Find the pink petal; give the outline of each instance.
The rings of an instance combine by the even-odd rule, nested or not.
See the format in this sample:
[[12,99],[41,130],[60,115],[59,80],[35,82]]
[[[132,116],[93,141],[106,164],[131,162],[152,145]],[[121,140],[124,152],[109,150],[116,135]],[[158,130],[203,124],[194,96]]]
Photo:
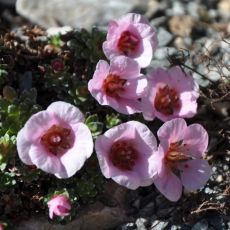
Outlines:
[[206,150],[207,150],[208,144],[208,134],[206,130],[199,124],[192,124],[187,127],[187,129],[184,134],[184,142],[188,145],[189,151],[190,154],[197,158],[199,158],[203,157]]
[[119,76],[123,79],[129,79],[138,78],[140,74],[140,67],[137,62],[132,59],[125,56],[119,56],[112,59],[110,65],[110,72]]
[[135,55],[138,57],[134,57],[134,60],[138,62],[141,67],[143,68],[147,67],[150,63],[152,59],[153,53],[153,51],[152,47],[151,42],[146,39],[144,39],[142,43],[142,46],[139,47],[142,47],[142,51]]
[[104,80],[107,76],[109,73],[109,65],[106,61],[102,60],[100,60],[97,64],[96,69],[94,73],[93,78],[89,81],[88,86],[89,91],[90,91],[92,95],[93,93],[101,90]]
[[39,168],[48,173],[54,174],[59,172],[61,169],[61,164],[59,159],[54,155],[50,153],[46,152],[42,146],[32,145],[29,152],[29,155],[34,165],[35,165]]
[[111,40],[110,40],[103,42],[102,47],[104,53],[106,57],[110,60],[115,57],[115,56],[120,55],[120,54],[117,48],[117,39],[113,39]]
[[82,122],[84,121],[84,117],[82,113],[78,108],[74,106],[69,103],[64,102],[60,101],[58,101],[49,105],[49,106],[46,111],[47,111],[50,113],[55,115],[61,121],[63,121],[69,125],[79,123],[77,122]]
[[164,173],[161,177],[157,177],[154,179],[154,183],[158,190],[169,200],[174,202],[178,201],[181,196],[182,192],[182,186],[181,182],[176,175],[175,175],[170,171],[166,169]]
[[37,113],[33,115],[32,115],[26,123],[24,127],[24,137],[30,142],[36,142],[36,143],[40,142],[41,135],[53,125],[57,123],[58,123],[55,117],[47,111],[41,111]]
[[109,40],[113,39],[114,35],[115,34],[118,27],[118,26],[117,22],[112,20],[113,21],[110,21],[108,25],[107,40]]
[[86,125],[82,123],[79,123],[74,126],[75,127],[71,126],[75,134],[75,141],[73,147],[70,149],[60,157],[60,160],[64,169],[60,171],[55,174],[58,178],[68,178],[74,175],[77,171],[81,169],[85,162],[91,155],[93,151],[93,142],[92,135],[89,129]]
[[119,95],[124,98],[131,99],[137,99],[142,97],[145,96],[147,88],[148,81],[147,80],[144,76],[137,79],[135,79],[127,81],[125,85],[125,91],[120,93]]
[[140,152],[146,155],[150,155],[157,150],[157,143],[156,139],[154,135],[147,126],[142,123],[135,121],[131,121],[126,123],[130,126],[134,126],[132,127],[135,128],[135,140],[134,145],[136,149],[137,147],[138,152]]
[[113,166],[109,159],[108,154],[110,153],[110,149],[113,143],[119,140],[124,139],[134,139],[135,135],[135,131],[134,127],[127,122],[114,127],[108,130],[102,135],[97,138],[95,142],[95,148],[97,156],[102,173],[106,178],[110,178],[114,176],[116,176],[122,173],[119,169]]
[[119,24],[130,22],[131,23],[144,23],[148,24],[148,20],[146,18],[139,14],[131,13],[129,13],[125,15],[119,19]]
[[181,179],[182,183],[186,189],[190,191],[198,189],[204,186],[210,177],[212,171],[210,166],[206,160],[200,159],[197,159],[193,160],[187,161],[184,163],[180,163],[179,166],[178,166],[181,171]]
[[141,180],[141,178],[134,172],[125,172],[124,174],[120,175],[118,175],[112,178],[115,182],[129,189],[135,190],[136,189],[141,186],[147,186],[151,184],[152,182],[152,180],[146,181],[148,182]]
[[24,135],[25,129],[23,128],[18,132],[17,139],[17,150],[19,157],[23,163],[27,164],[28,165],[33,165],[33,164],[29,155],[30,147],[31,147],[31,143],[25,139],[25,133]]
[[196,101],[186,100],[181,99],[183,100],[181,100],[182,104],[181,109],[182,110],[178,111],[178,116],[181,117],[188,118],[192,117],[197,113],[197,109],[198,105]]
[[165,122],[160,128],[157,133],[158,137],[159,137],[160,141],[164,140],[170,143],[176,142],[184,139],[184,135],[187,129],[187,125],[184,119],[180,118],[176,118],[172,120]]
[[128,114],[127,115],[141,112],[142,107],[140,101],[132,99],[128,99],[122,98],[121,99],[117,101],[119,102],[117,103],[118,107],[116,107],[110,103],[111,107],[112,107],[117,111],[124,114]]

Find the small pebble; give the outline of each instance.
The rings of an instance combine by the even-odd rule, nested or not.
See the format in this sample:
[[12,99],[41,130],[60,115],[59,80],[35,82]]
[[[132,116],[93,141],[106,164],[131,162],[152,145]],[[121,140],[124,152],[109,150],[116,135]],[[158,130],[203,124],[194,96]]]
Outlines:
[[208,221],[205,219],[202,220],[198,222],[193,226],[191,230],[208,230]]

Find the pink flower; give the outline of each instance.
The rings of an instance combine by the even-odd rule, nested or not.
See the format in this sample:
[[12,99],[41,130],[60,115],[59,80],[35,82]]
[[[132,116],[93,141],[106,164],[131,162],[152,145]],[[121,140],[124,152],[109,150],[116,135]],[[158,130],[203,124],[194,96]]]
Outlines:
[[4,226],[1,222],[0,225],[0,230],[4,230]]
[[111,60],[113,57],[117,56],[124,55],[133,59],[137,61],[141,67],[145,67],[149,65],[151,61],[154,52],[157,46],[157,39],[155,31],[149,24],[147,20],[142,16],[138,14],[130,13],[115,21],[111,21],[108,27],[107,40],[103,44],[103,50],[107,58]]
[[137,62],[131,59],[124,56],[120,56],[114,58],[111,62],[110,66],[106,61],[100,60],[97,65],[95,72],[92,79],[88,82],[88,88],[93,97],[102,105],[108,105],[116,110],[121,113],[128,114],[132,114],[141,111],[141,105],[137,98],[144,96],[147,85],[147,80],[144,76],[140,74],[140,68]]
[[149,166],[150,157],[157,148],[157,143],[155,137],[145,124],[135,121],[129,121],[129,122],[121,124],[117,126],[110,129],[96,139],[95,146],[96,152],[99,162],[100,167],[103,175],[107,178],[111,178],[117,183],[130,189],[135,189],[141,186],[147,186],[153,183],[151,177],[152,173]]
[[57,196],[53,196],[53,198],[47,203],[48,205],[49,211],[49,215],[50,219],[53,219],[53,216],[54,214],[58,216],[66,216],[70,214],[71,206],[70,202],[68,197],[64,195],[55,195]]
[[48,173],[54,174],[57,178],[68,178],[75,174],[83,165],[86,159],[90,157],[93,151],[93,142],[91,133],[87,126],[83,123],[84,119],[83,115],[78,108],[68,103],[59,101],[53,103],[45,110],[32,115],[23,128],[19,132],[17,136],[17,148],[20,159],[27,165],[34,165],[39,168]]
[[180,67],[175,66],[167,71],[163,69],[159,68],[155,70],[149,74],[149,86],[148,95],[142,99],[143,105],[143,115],[146,120],[152,120],[156,117],[163,121],[166,121],[178,117],[188,118],[192,117],[196,114],[197,110],[197,99],[199,96],[199,89],[198,85],[190,75],[186,74],[182,71]]
[[177,201],[181,197],[182,191],[182,185],[189,191],[197,190],[206,184],[211,174],[211,168],[206,160],[202,159],[206,150],[208,145],[208,135],[205,129],[200,124],[194,124],[187,126],[185,120],[180,118],[177,118],[164,123],[157,133],[160,141],[157,154],[154,155],[151,159],[151,166],[155,169],[151,170],[158,173],[154,175],[154,184],[165,197],[171,201]]

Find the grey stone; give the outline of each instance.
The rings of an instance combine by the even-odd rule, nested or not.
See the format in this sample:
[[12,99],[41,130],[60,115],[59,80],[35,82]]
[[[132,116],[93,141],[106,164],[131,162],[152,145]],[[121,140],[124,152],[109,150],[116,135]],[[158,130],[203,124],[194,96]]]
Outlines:
[[106,24],[109,20],[118,18],[126,13],[131,11],[135,6],[142,4],[146,4],[147,0],[142,1],[140,0],[131,0],[127,1],[119,0],[67,0],[69,1],[63,0],[17,0],[16,5],[16,9],[19,14],[25,17],[34,23],[41,25],[47,28],[54,27],[62,25],[63,26],[67,25],[73,27],[91,28],[94,24]]
[[168,226],[169,222],[166,222],[157,220],[155,221],[154,221],[151,227],[151,230],[163,230]]
[[150,21],[150,25],[154,27],[156,27],[160,26],[166,22],[167,18],[166,16],[162,16],[160,17],[154,18]]
[[122,225],[120,229],[123,230],[135,230],[137,227],[138,226],[134,223],[127,223],[123,225]]
[[99,202],[90,206],[85,209],[80,213],[78,213],[77,218],[70,223],[65,225],[54,225],[48,222],[48,220],[44,218],[34,218],[27,221],[23,222],[17,227],[13,228],[16,230],[92,230],[97,229],[104,230],[113,228],[126,221],[127,221],[125,214],[123,209],[117,207],[113,208],[104,206]]
[[199,18],[199,14],[198,10],[199,10],[201,6],[200,5],[197,1],[190,1],[187,5],[187,10],[189,14],[190,15],[194,17],[195,18]]
[[173,35],[165,29],[163,27],[159,27],[157,31],[158,31],[157,35],[158,41],[158,46],[160,47],[168,45],[173,38]]
[[154,55],[154,58],[160,60],[169,58],[168,57],[168,55],[173,55],[171,54],[176,53],[177,49],[173,47],[161,47],[157,49]]
[[182,2],[178,1],[173,1],[173,3],[172,8],[170,8],[166,10],[166,14],[169,16],[180,15],[185,15],[185,11],[184,4]]
[[170,229],[171,230],[180,230],[182,228],[180,226],[176,225],[172,225]]
[[155,207],[155,206],[154,202],[151,202],[149,203],[140,210],[139,214],[144,217],[152,215],[154,211]]
[[7,6],[14,6],[16,2],[16,0],[0,0],[0,4],[3,4]]
[[209,194],[213,194],[215,191],[212,189],[208,187],[207,186],[204,190],[204,193]]
[[136,220],[137,230],[146,230],[147,228],[146,227],[148,223],[147,219],[143,218],[139,218]]
[[198,222],[193,226],[191,230],[207,230],[208,228],[208,221],[205,219],[202,220]]

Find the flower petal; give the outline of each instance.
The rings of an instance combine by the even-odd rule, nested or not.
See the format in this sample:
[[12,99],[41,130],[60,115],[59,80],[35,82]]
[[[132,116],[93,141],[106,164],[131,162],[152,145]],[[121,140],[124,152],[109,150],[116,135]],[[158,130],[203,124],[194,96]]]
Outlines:
[[181,196],[182,192],[182,186],[181,182],[175,174],[174,174],[170,171],[166,169],[164,173],[161,177],[157,177],[154,179],[154,183],[157,188],[168,200],[176,202],[177,201],[178,201]]
[[123,79],[129,79],[138,78],[140,75],[140,67],[137,62],[132,59],[125,56],[117,56],[119,57],[114,57],[111,61],[110,68],[110,72],[119,76]]
[[206,150],[207,150],[208,144],[208,134],[206,130],[204,129],[202,125],[198,124],[192,124],[187,127],[187,129],[184,134],[184,142],[188,145],[189,153],[194,156],[194,157],[199,158],[203,157]]
[[142,52],[138,52],[141,53],[136,57],[133,59],[138,62],[141,67],[143,68],[147,67],[150,63],[152,59],[153,55],[153,50],[152,45],[150,41],[146,39],[144,39],[142,43],[142,46],[139,46],[143,48],[141,48]]
[[148,82],[146,78],[144,76],[137,79],[128,80],[125,85],[125,91],[122,92],[118,95],[124,98],[131,99],[137,99],[142,97],[145,96],[147,90],[147,86]]
[[186,161],[185,163],[181,163],[179,164],[179,168],[181,171],[181,179],[182,183],[187,190],[192,191],[200,188],[204,186],[210,177],[212,171],[210,166],[206,160],[200,159],[196,159],[194,160]]
[[41,146],[36,145],[32,145],[30,149],[29,153],[31,160],[35,166],[36,165],[39,168],[48,173],[54,174],[59,172],[61,169],[61,165],[60,160],[56,156],[49,153],[45,151],[43,147]]
[[53,125],[57,123],[58,123],[57,119],[51,114],[47,111],[41,111],[37,113],[33,115],[32,115],[26,123],[24,127],[24,136],[30,143],[35,142],[37,143],[40,142],[40,139],[43,133],[47,130]]
[[33,164],[30,157],[29,152],[30,151],[31,143],[30,142],[26,140],[24,132],[25,132],[25,129],[23,128],[18,132],[17,139],[17,150],[19,157],[23,163],[27,164],[28,165],[33,165]]
[[157,133],[158,136],[160,140],[161,141],[165,140],[166,141],[169,143],[171,143],[179,141],[184,139],[184,135],[187,129],[187,125],[184,119],[180,118],[177,118],[170,121],[165,122],[160,128]]
[[52,114],[53,114],[59,119],[70,125],[73,124],[75,124],[79,122],[83,122],[84,121],[84,117],[82,113],[78,108],[74,106],[69,103],[64,102],[60,101],[58,101],[49,105],[49,106],[46,111],[47,111]]
[[75,134],[75,141],[73,147],[60,157],[60,160],[64,169],[54,175],[60,178],[68,178],[74,175],[77,171],[81,169],[85,162],[91,155],[93,151],[93,144],[92,135],[89,129],[86,125],[82,123],[79,123],[74,126],[72,126],[72,128]]

